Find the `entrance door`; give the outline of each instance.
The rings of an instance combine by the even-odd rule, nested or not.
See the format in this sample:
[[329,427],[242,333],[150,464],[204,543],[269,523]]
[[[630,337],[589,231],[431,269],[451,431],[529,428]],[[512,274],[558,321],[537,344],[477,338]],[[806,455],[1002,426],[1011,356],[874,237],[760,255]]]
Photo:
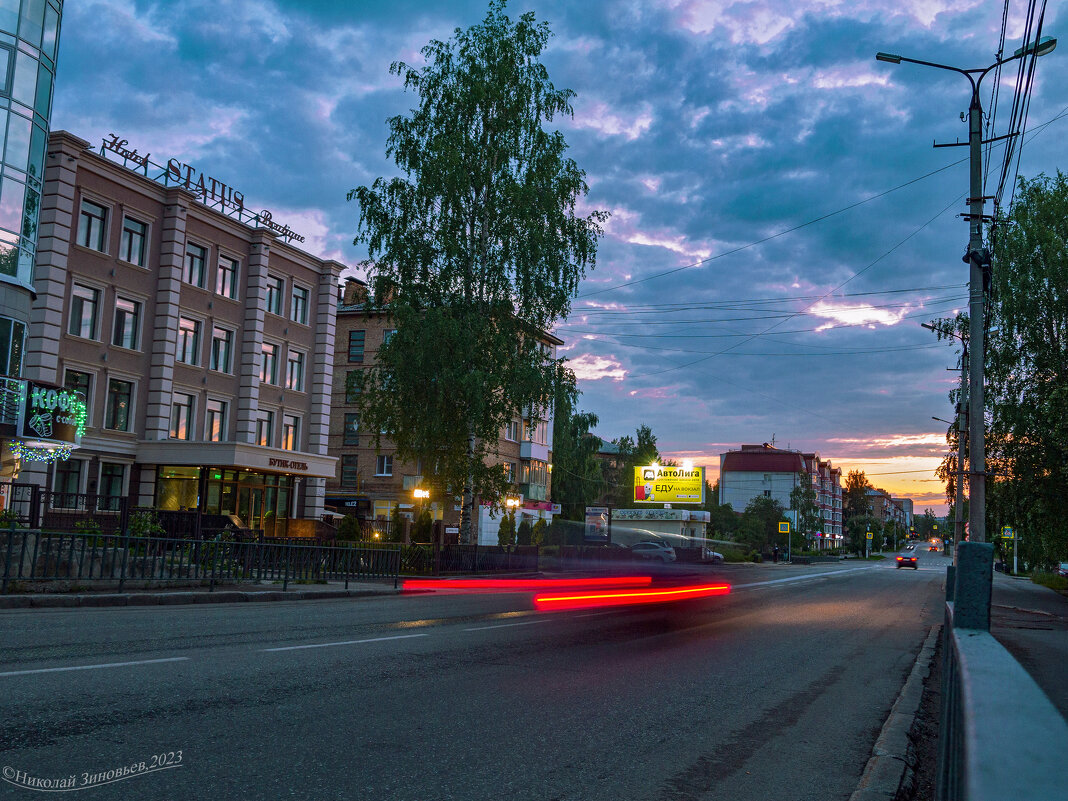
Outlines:
[[256,487],[240,487],[239,495],[238,513],[246,527],[256,529],[262,528],[263,498],[263,489]]

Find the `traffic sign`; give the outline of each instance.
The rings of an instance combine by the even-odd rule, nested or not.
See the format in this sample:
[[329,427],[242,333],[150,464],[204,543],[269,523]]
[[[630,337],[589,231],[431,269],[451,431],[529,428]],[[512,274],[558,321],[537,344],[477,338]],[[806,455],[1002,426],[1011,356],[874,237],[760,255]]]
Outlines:
[[1003,526],[1001,530],[1001,538],[1014,539],[1015,537],[1015,533],[1013,528],[1009,526]]
[[873,536],[872,532],[868,531],[866,534],[866,539],[870,540],[874,537]]
[[779,533],[786,534],[790,532],[790,522],[779,522],[778,527]]

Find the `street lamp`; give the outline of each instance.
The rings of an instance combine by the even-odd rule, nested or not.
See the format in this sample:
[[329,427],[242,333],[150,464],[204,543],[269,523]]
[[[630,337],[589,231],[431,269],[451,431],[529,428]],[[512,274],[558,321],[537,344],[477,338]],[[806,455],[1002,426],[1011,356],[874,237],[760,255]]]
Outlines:
[[1000,60],[986,68],[966,69],[880,52],[876,56],[876,60],[896,64],[906,62],[956,72],[969,79],[972,91],[969,112],[970,179],[968,220],[970,231],[968,246],[963,260],[970,265],[969,286],[969,338],[975,357],[969,363],[970,481],[969,537],[973,542],[985,542],[985,474],[984,411],[984,299],[983,278],[991,263],[989,250],[984,247],[982,235],[983,207],[981,154],[982,138],[982,111],[979,89],[982,80],[992,70],[1004,63],[1032,54],[1037,57],[1052,52],[1058,43],[1051,37],[1045,37],[1018,49],[1011,57]]

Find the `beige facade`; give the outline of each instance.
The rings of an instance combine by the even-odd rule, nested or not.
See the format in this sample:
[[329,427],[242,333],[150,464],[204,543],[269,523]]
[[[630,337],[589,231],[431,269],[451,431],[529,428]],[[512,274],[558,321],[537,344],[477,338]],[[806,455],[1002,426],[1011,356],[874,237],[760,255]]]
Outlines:
[[334,459],[327,454],[338,276],[345,265],[307,255],[270,229],[236,219],[191,186],[165,184],[170,178],[143,164],[132,170],[124,158],[94,152],[85,141],[61,130],[50,137],[36,276],[36,292],[24,369],[25,377],[81,389],[88,400],[87,428],[80,447],[69,460],[46,468],[27,463],[19,479],[62,491],[128,495],[137,504],[239,515],[245,525],[258,528],[293,517],[315,517],[322,513],[324,479],[334,474]]
[[[393,329],[387,314],[366,310],[367,288],[361,281],[349,278],[339,300],[330,429],[329,454],[338,459],[336,476],[326,482],[326,507],[366,519],[388,518],[395,507],[411,518],[423,502],[415,497],[414,490],[423,486],[420,466],[399,461],[387,440],[376,450],[368,433],[360,430],[356,397],[348,391],[350,377],[373,365],[377,351]],[[553,419],[530,426],[517,418],[502,430],[494,449],[493,464],[502,464],[513,477],[514,494],[522,499],[517,518],[551,520],[554,506],[551,501],[551,456]],[[432,498],[426,502],[435,519],[443,520],[447,526],[458,526],[461,512],[459,498]],[[488,506],[480,506],[478,543],[496,544],[499,515],[492,515]],[[553,357],[560,340],[544,334],[542,343],[550,347]]]

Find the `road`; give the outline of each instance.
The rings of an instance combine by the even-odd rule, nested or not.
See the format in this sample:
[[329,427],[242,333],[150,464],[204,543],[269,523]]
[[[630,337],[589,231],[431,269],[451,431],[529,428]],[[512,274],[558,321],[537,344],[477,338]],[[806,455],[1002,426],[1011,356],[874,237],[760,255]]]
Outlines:
[[[0,762],[5,774],[76,781],[164,754],[173,767],[90,787],[74,796],[97,799],[411,799],[666,800],[847,799],[855,787],[880,729],[931,626],[940,622],[945,556],[923,553],[920,570],[894,570],[891,561],[804,566],[726,566],[702,569],[702,578],[724,578],[733,585],[733,594],[669,609],[534,613],[528,595],[458,596],[424,595],[338,601],[101,609],[0,611],[3,662],[0,666]],[[0,798],[41,798],[39,793],[0,781]]]

